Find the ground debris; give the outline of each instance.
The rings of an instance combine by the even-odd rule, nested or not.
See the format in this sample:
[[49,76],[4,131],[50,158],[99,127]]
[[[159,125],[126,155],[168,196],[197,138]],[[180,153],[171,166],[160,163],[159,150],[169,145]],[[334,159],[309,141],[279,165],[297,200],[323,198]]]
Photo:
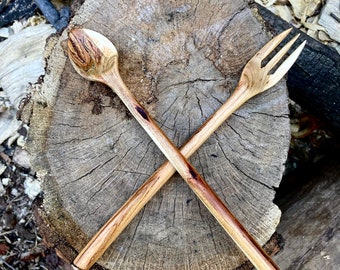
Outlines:
[[34,171],[15,162],[14,155],[16,155],[17,160],[23,160],[19,155],[25,152],[14,142],[9,146],[6,140],[0,147],[0,164],[2,169],[0,176],[0,269],[63,269],[64,262],[57,257],[54,251],[46,247],[43,242],[37,231],[38,229],[34,219],[32,207],[36,198],[40,196],[40,182],[36,177]]
[[298,168],[302,168],[306,166],[312,166],[327,156],[334,155],[338,150],[338,137],[330,131],[322,122],[322,121],[304,109],[294,101],[290,100],[289,109],[290,107],[291,139],[290,146],[287,161],[286,160],[285,175],[286,175]]
[[340,54],[340,13],[339,0],[330,0],[326,1],[322,0],[289,0],[285,1],[275,0],[254,0],[259,4],[264,6],[271,11],[310,36],[324,44],[335,48]]

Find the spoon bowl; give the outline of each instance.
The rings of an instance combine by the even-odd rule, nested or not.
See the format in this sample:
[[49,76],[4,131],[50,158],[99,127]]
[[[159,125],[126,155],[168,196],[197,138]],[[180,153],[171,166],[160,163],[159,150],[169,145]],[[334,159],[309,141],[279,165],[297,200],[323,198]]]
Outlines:
[[68,42],[68,54],[71,60],[71,62],[76,71],[83,77],[89,80],[105,83],[102,75],[111,71],[112,70],[118,70],[118,53],[115,47],[109,39],[97,32],[87,29],[83,29],[75,28],[70,31]]

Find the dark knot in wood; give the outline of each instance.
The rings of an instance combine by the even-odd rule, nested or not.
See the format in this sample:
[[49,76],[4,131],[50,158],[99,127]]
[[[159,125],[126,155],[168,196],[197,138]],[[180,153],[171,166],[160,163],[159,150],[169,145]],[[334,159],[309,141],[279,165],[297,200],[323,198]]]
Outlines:
[[142,107],[138,106],[135,107],[135,108],[137,111],[143,118],[144,119],[147,121],[149,121],[148,115]]

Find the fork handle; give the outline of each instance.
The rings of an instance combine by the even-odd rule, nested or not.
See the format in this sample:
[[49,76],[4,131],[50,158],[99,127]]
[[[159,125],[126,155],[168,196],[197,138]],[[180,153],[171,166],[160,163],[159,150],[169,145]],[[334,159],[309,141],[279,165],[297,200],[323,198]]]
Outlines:
[[[105,78],[108,85],[113,89],[137,120],[147,132],[168,159],[199,198],[206,206],[234,241],[254,265],[257,269],[279,269],[276,265],[233,215],[191,164],[185,158],[167,137],[150,116],[146,110],[137,102],[120,77],[118,71]],[[90,241],[73,262],[79,269],[88,269],[104,252],[131,220],[145,204],[141,203],[140,199],[147,195],[151,195],[146,188],[156,187],[152,193],[152,196],[167,181],[174,172],[172,166],[167,162],[165,166],[167,169],[167,175],[160,177],[159,170],[152,176],[158,185],[150,186],[150,181],[143,185],[143,192],[136,191],[132,201],[127,202],[119,213],[111,218]],[[129,209],[130,206],[134,210]]]

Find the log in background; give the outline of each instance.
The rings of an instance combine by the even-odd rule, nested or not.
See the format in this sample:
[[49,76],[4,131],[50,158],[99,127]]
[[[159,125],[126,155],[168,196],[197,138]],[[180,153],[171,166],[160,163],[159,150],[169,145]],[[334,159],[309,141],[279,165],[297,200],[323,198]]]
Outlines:
[[[164,157],[114,94],[105,86],[84,80],[73,69],[66,55],[65,44],[67,36],[66,30],[55,44],[50,39],[50,48],[55,47],[50,55],[42,89],[35,94],[28,147],[33,157],[32,164],[43,180],[44,202],[39,212],[45,235],[54,234],[50,240],[70,260],[75,255],[67,245],[79,251],[99,228],[164,161]],[[117,47],[120,58],[120,72],[127,85],[147,109],[174,143],[179,146],[226,100],[236,85],[244,65],[269,39],[262,26],[256,19],[246,1],[191,1],[134,1],[127,4],[122,1],[91,1],[84,2],[71,22],[71,27],[76,25],[98,31],[108,37]],[[289,142],[289,124],[286,87],[283,81],[272,89],[250,101],[233,115],[200,149],[191,160],[213,188],[261,245],[268,240],[279,222],[280,211],[272,201],[281,179]],[[232,269],[243,263],[245,258],[224,231],[195,196],[180,177],[174,176],[133,221],[101,259],[100,264],[109,268],[127,268],[182,269],[215,268]]]

